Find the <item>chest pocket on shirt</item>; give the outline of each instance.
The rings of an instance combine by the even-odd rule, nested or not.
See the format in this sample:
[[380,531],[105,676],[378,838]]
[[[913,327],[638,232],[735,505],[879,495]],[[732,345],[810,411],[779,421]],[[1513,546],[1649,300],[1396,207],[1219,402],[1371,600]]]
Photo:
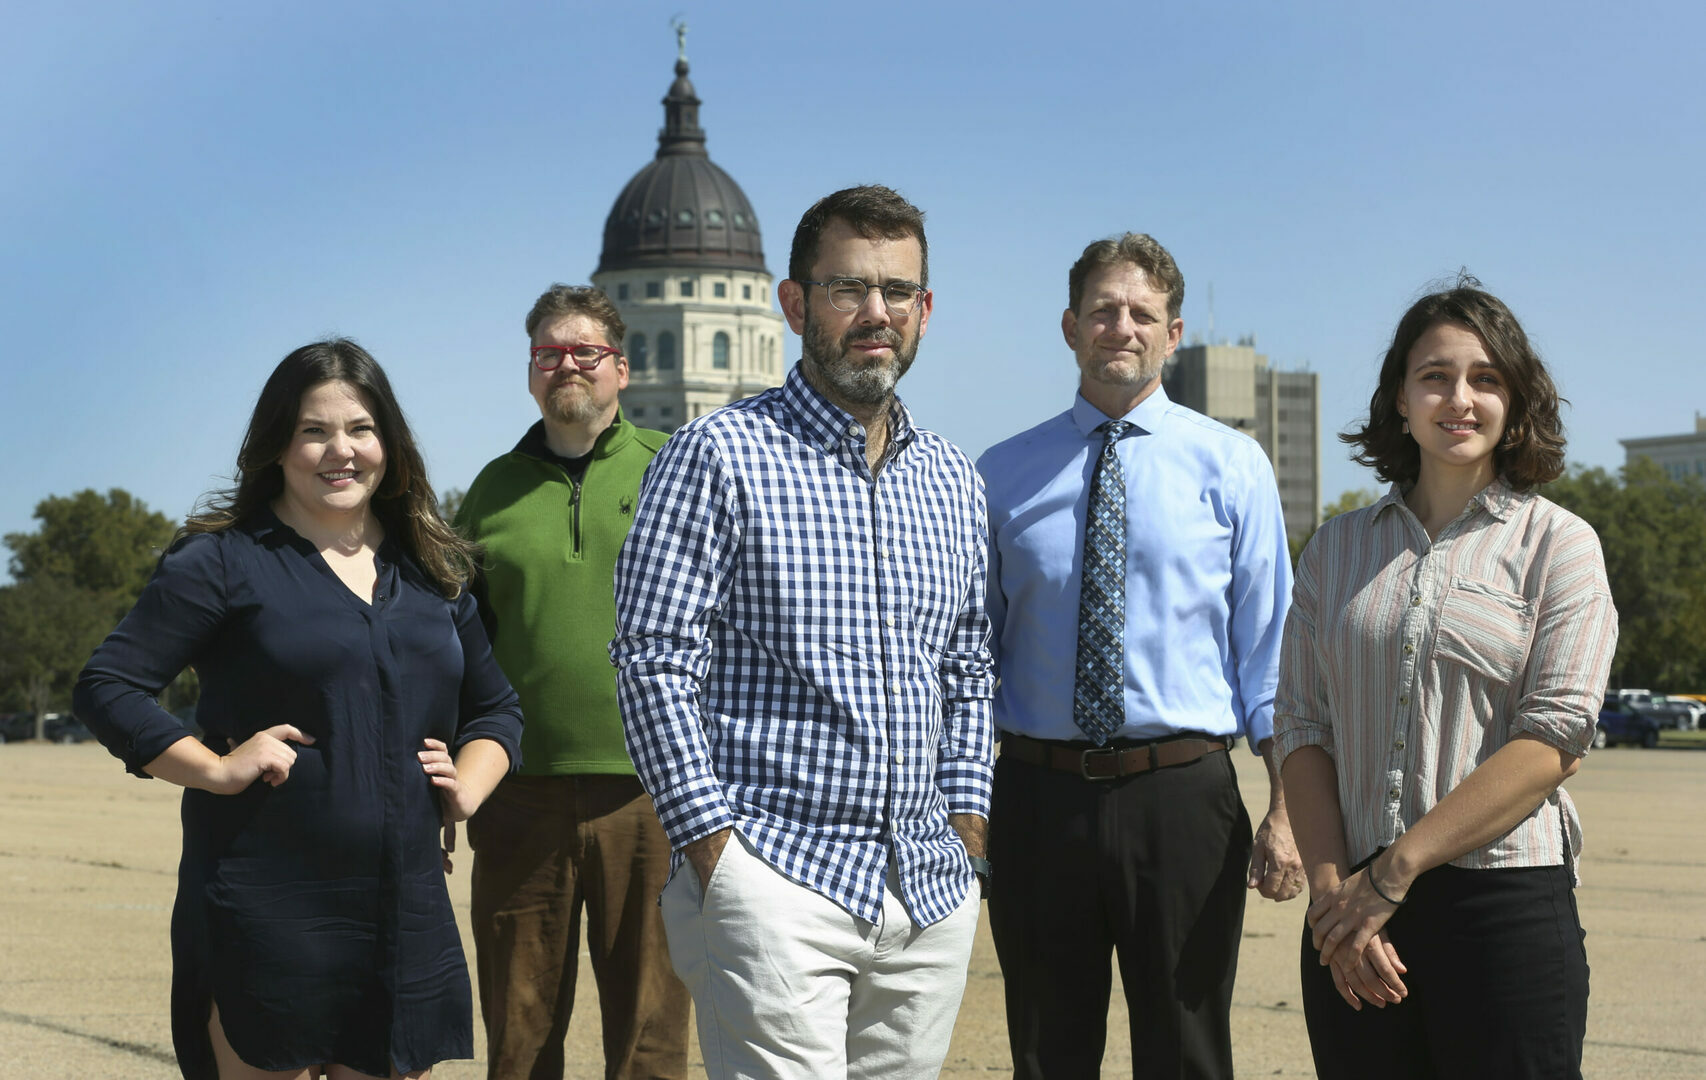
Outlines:
[[949,537],[932,550],[922,552],[907,581],[911,611],[919,639],[939,653],[946,648],[969,589],[971,557],[963,544]]
[[1434,653],[1438,659],[1456,663],[1483,677],[1502,685],[1511,685],[1519,678],[1527,655],[1534,622],[1533,602],[1519,595],[1479,581],[1460,578],[1453,582],[1442,600]]

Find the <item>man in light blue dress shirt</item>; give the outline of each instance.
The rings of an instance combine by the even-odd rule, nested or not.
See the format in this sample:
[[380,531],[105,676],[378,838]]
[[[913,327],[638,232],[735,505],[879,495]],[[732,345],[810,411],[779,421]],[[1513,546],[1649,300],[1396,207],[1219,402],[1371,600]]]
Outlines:
[[[1270,809],[1254,838],[1236,786],[1231,747],[1239,736],[1268,757],[1281,633],[1290,590],[1290,567],[1281,507],[1271,466],[1254,440],[1168,400],[1159,376],[1182,335],[1183,278],[1167,250],[1144,234],[1092,243],[1072,270],[1062,329],[1082,374],[1071,409],[988,450],[981,460],[990,516],[989,607],[997,675],[995,718],[1001,741],[990,821],[991,925],[1006,984],[1009,1035],[1017,1077],[1063,1080],[1099,1076],[1115,952],[1127,996],[1135,1075],[1231,1076],[1229,1012],[1247,886],[1279,901],[1297,895],[1303,882],[1278,779],[1270,767]],[[1076,711],[1081,583],[1092,478],[1109,437],[1124,491],[1123,640],[1113,644],[1106,737]]]

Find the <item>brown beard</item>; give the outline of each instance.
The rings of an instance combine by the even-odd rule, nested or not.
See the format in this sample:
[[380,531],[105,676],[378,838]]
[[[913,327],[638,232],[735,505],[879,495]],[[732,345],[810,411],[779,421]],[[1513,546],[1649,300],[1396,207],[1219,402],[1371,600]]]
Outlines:
[[566,379],[549,387],[544,401],[553,419],[563,423],[586,423],[596,419],[603,410],[593,399],[590,385]]

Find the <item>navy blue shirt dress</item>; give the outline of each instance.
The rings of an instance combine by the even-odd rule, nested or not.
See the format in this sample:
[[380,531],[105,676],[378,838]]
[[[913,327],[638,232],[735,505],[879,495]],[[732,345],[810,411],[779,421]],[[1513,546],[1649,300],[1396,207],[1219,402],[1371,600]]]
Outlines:
[[154,699],[184,667],[194,666],[202,687],[197,713],[207,746],[221,753],[259,731],[285,722],[316,738],[313,744],[294,744],[298,758],[282,786],[259,782],[231,797],[188,788],[182,797],[183,851],[172,923],[174,1041],[182,1073],[193,1080],[217,1076],[206,1024],[215,1001],[228,1039],[244,1062],[274,1071],[333,1061],[379,1076],[473,1055],[469,976],[440,861],[440,801],[416,756],[430,736],[456,749],[474,738],[494,739],[518,766],[521,716],[517,697],[494,660],[470,594],[449,601],[390,539],[378,549],[375,597],[369,605],[345,586],[313,547],[268,510],[224,532],[190,536],[167,554],[131,612],[96,651],[75,688],[74,711],[134,774],[189,732]]

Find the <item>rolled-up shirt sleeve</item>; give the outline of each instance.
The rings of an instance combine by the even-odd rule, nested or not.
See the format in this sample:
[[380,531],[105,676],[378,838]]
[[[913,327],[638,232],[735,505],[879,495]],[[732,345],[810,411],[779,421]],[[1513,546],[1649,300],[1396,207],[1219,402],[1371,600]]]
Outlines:
[[1530,733],[1558,750],[1580,757],[1590,750],[1618,639],[1618,618],[1609,587],[1598,537],[1586,523],[1573,518],[1546,540],[1552,550],[1535,562],[1546,569],[1546,579],[1537,602],[1532,640],[1522,677],[1520,698],[1512,719],[1514,731]]
[[739,495],[711,440],[684,431],[667,442],[649,468],[643,482],[633,524],[618,559],[615,573],[616,635],[610,646],[627,748],[644,787],[652,797],[663,828],[676,849],[731,825],[733,818],[713,764],[699,699],[710,666],[712,621],[726,596],[741,532],[733,504]]
[[1312,544],[1302,554],[1285,624],[1274,710],[1273,758],[1276,769],[1282,768],[1286,756],[1305,746],[1319,746],[1332,755],[1335,748],[1327,685],[1320,663],[1315,617],[1318,597],[1316,555],[1318,549]]

